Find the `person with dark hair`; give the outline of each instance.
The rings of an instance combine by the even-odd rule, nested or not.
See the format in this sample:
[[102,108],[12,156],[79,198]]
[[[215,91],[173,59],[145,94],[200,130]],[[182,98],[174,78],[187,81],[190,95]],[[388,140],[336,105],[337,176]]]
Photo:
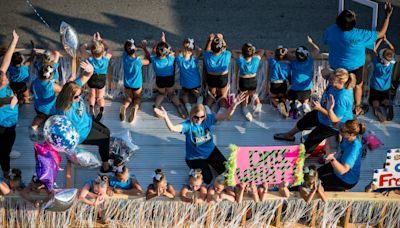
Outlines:
[[189,99],[190,94],[193,94],[197,98],[197,103],[202,104],[203,102],[203,97],[201,94],[201,78],[198,66],[198,59],[201,54],[201,49],[196,49],[195,42],[193,38],[188,38],[183,41],[183,48],[181,52],[177,55],[176,59],[176,63],[179,68],[180,76],[180,82],[182,89],[183,94],[182,97],[183,102],[188,113],[190,113],[191,105]]
[[165,34],[163,31],[160,40],[153,48],[154,55],[150,55],[150,54],[145,47],[144,50],[147,57],[152,64],[156,77],[156,84],[158,92],[154,105],[154,109],[159,108],[165,97],[168,97],[170,101],[174,104],[177,110],[179,115],[182,119],[186,119],[186,113],[185,109],[175,92],[174,86],[175,84],[175,57],[174,52],[171,51],[171,47],[166,41]]
[[334,70],[338,68],[343,68],[356,75],[357,83],[354,89],[354,99],[355,107],[354,111],[357,116],[367,111],[368,106],[362,106],[361,104],[363,81],[363,68],[366,59],[365,50],[366,48],[373,49],[373,46],[377,39],[384,37],[388,28],[389,22],[393,9],[390,2],[385,3],[385,19],[380,31],[374,31],[356,28],[356,15],[354,11],[349,10],[345,10],[339,14],[336,20],[336,24],[332,25],[324,32],[323,37],[324,42],[329,45],[329,61],[330,67]]
[[[82,88],[90,79],[93,73],[93,67],[87,59],[84,63],[83,61],[80,66],[84,71],[83,75],[74,81],[67,82],[63,87],[56,99],[56,114],[65,115],[72,123],[79,135],[79,144],[94,145],[98,146],[100,155],[102,162],[102,166],[100,172],[104,173],[112,171],[110,168],[109,160],[110,150],[110,131],[106,126],[92,118],[88,112],[84,101],[82,97]],[[75,78],[75,72],[70,78]]]
[[31,125],[29,129],[30,133],[30,137],[33,142],[39,140],[39,135],[38,130],[41,125],[46,121],[49,116],[56,114],[54,109],[56,101],[56,94],[60,92],[62,88],[60,85],[56,84],[53,78],[55,74],[55,69],[50,65],[44,65],[39,73],[38,77],[32,82],[31,89],[32,95],[33,93],[35,111],[37,115],[33,120]]
[[58,68],[59,66],[60,52],[56,50],[46,50],[41,54],[37,54],[37,52],[35,48],[34,49],[35,45],[32,40],[31,42],[33,47],[33,53],[37,56],[39,56],[40,61],[35,62],[34,66],[36,70],[36,71],[40,73],[44,65],[51,65],[54,70],[54,74],[52,78],[52,81],[58,84],[60,79],[59,78]]
[[252,121],[253,117],[252,113],[250,113],[247,106],[250,102],[254,101],[254,113],[260,113],[262,110],[262,105],[259,98],[256,94],[257,84],[258,80],[257,80],[256,76],[258,69],[264,50],[261,49],[257,50],[253,44],[249,43],[245,43],[242,47],[241,56],[232,51],[232,55],[236,60],[237,68],[235,83],[240,92],[247,92],[246,101],[242,103],[242,110],[243,114],[248,121]]
[[292,73],[291,80],[291,84],[290,88],[288,92],[288,97],[290,104],[289,116],[293,117],[293,119],[297,119],[298,113],[302,108],[304,115],[312,110],[309,104],[309,100],[311,95],[311,90],[313,86],[314,64],[314,58],[319,55],[319,48],[313,41],[311,37],[307,36],[308,43],[314,48],[309,52],[307,48],[303,46],[299,46],[295,51],[295,59],[291,60],[291,67]]
[[[374,51],[374,55],[372,59],[372,62],[374,66],[374,70],[370,82],[370,89],[369,102],[373,107],[374,114],[379,121],[382,122],[387,121],[385,120],[391,121],[394,115],[393,110],[393,106],[389,101],[393,71],[396,60],[394,46],[386,39],[385,35],[384,38],[378,40],[375,46]],[[378,49],[383,40],[388,46],[388,48],[382,49],[378,52]],[[386,116],[382,111],[380,107],[382,105],[386,112]]]
[[154,171],[152,183],[147,187],[146,196],[146,200],[148,200],[157,197],[163,196],[172,199],[174,199],[176,194],[174,189],[172,185],[168,183],[165,175],[161,169],[157,169]]
[[128,167],[123,163],[113,168],[115,169],[114,170],[114,176],[111,176],[109,182],[109,189],[108,194],[112,196],[114,193],[119,194],[135,195],[137,196],[141,194],[142,193],[142,189],[137,180],[135,175],[132,173],[130,173]]
[[204,64],[207,72],[206,81],[208,89],[208,95],[206,99],[206,106],[207,112],[210,112],[210,108],[214,102],[219,102],[219,109],[218,114],[226,112],[227,106],[227,95],[229,87],[228,86],[229,79],[228,76],[229,68],[231,57],[231,52],[227,50],[227,46],[222,34],[217,34],[215,35],[210,33],[205,50],[203,54],[204,58]]
[[11,60],[19,38],[18,34],[13,30],[13,38],[3,58],[0,68],[0,98],[12,98],[10,101],[0,107],[0,144],[1,148],[0,159],[0,165],[3,172],[3,177],[8,177],[10,168],[10,155],[15,141],[16,135],[16,130],[15,130],[18,120],[18,99],[10,87],[8,79],[6,73],[10,65]]
[[318,174],[325,190],[326,191],[344,191],[353,188],[358,182],[360,178],[360,174],[362,150],[362,145],[360,137],[366,130],[365,124],[361,123],[357,120],[347,120],[342,126],[340,130],[341,141],[340,146],[341,152],[338,159],[335,156],[336,152],[331,153],[326,156],[326,161],[330,162],[319,168],[318,169]]
[[[131,123],[135,120],[136,114],[139,109],[141,100],[141,96],[143,80],[142,70],[142,66],[147,65],[151,62],[145,58],[137,57],[136,54],[137,48],[133,39],[125,41],[124,48],[125,52],[123,54],[124,83],[125,91],[125,97],[122,107],[121,105],[119,116],[121,122],[125,120],[126,111],[129,106],[133,100],[133,106],[130,114],[128,118],[128,122]],[[147,42],[142,42],[142,48],[146,50]]]

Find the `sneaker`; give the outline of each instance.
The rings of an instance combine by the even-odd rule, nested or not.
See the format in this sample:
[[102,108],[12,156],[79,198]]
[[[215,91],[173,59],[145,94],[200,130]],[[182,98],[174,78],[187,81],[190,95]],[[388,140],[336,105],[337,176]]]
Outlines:
[[197,104],[203,104],[203,96],[200,95],[197,99]]
[[21,153],[17,151],[13,150],[12,150],[9,156],[10,156],[11,159],[16,159],[20,157],[21,157]]
[[217,115],[225,113],[227,110],[226,108],[222,107],[220,107],[219,111],[218,109]]
[[278,107],[279,111],[281,114],[283,118],[288,118],[288,113],[285,105],[282,101],[281,103],[279,103]]
[[39,139],[39,134],[38,130],[33,128],[33,127],[30,126],[28,130],[29,132],[29,136],[32,141],[37,142]]
[[309,104],[305,103],[302,105],[304,114],[308,113],[308,112],[312,111],[312,110]]
[[206,113],[207,114],[212,114],[212,112],[209,106],[207,105],[203,106],[205,107]]
[[133,122],[135,118],[136,112],[135,108],[132,108],[131,112],[128,118],[128,122],[131,123]]
[[254,113],[261,113],[262,111],[262,104],[260,103],[256,105],[254,111]]
[[187,113],[190,113],[191,109],[191,104],[189,103],[185,103],[185,107],[187,111]]
[[126,109],[123,105],[120,109],[119,117],[121,122],[122,122],[125,120],[126,110]]

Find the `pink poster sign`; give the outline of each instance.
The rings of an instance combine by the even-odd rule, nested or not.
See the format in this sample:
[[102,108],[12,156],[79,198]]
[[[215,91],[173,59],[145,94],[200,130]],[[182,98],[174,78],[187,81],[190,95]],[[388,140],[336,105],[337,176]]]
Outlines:
[[[301,152],[302,145],[300,146],[277,146],[255,147],[235,147],[237,148],[235,152],[236,160],[235,165],[231,166],[230,169],[235,169],[228,172],[233,172],[236,184],[246,182],[260,184],[264,183],[273,184],[279,184],[285,180],[291,183],[295,180],[296,175],[302,172],[304,162],[304,151]],[[298,183],[299,178],[302,179],[302,175],[296,178]],[[303,159],[299,159],[301,156]]]

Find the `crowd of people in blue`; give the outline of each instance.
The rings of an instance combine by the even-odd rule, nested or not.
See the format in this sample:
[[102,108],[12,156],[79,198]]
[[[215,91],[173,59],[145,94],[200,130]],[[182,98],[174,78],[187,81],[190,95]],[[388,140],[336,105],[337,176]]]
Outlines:
[[[188,183],[180,191],[181,200],[189,203],[229,201],[241,201],[246,194],[256,201],[265,200],[267,191],[278,191],[287,198],[291,191],[299,190],[302,197],[309,203],[316,194],[323,200],[327,200],[324,191],[344,191],[353,188],[360,180],[361,146],[360,136],[365,132],[365,125],[355,118],[368,110],[361,102],[363,83],[363,69],[366,59],[366,49],[372,49],[374,70],[371,78],[369,101],[375,115],[380,122],[392,120],[394,115],[389,96],[394,65],[396,59],[393,45],[388,41],[386,34],[393,9],[390,3],[385,3],[385,20],[380,30],[374,31],[356,28],[356,13],[346,9],[338,15],[335,23],[324,31],[323,40],[329,47],[329,69],[323,75],[329,82],[320,100],[312,99],[313,61],[319,54],[319,47],[308,37],[311,50],[303,45],[291,51],[281,46],[274,51],[257,50],[251,43],[245,43],[240,51],[230,51],[222,34],[210,34],[204,50],[197,48],[193,38],[184,39],[182,48],[173,51],[164,34],[149,53],[146,40],[137,45],[133,39],[127,40],[124,45],[123,58],[125,97],[118,116],[121,121],[133,122],[140,107],[142,87],[142,67],[151,63],[156,75],[157,94],[154,105],[154,116],[164,119],[169,131],[184,134],[186,139],[186,163],[191,170]],[[81,56],[86,59],[79,65],[84,71],[81,76],[73,72],[68,82],[63,85],[58,84],[58,62],[60,55],[58,51],[49,51],[39,54],[33,46],[31,57],[25,60],[22,54],[15,51],[19,36],[14,30],[12,41],[3,57],[0,70],[0,163],[4,178],[0,185],[1,192],[6,195],[12,190],[22,190],[22,195],[29,200],[29,191],[46,191],[39,180],[35,179],[26,187],[21,184],[21,172],[17,169],[10,170],[10,155],[15,140],[19,104],[28,103],[31,93],[36,113],[30,128],[30,138],[35,142],[41,137],[39,133],[40,126],[52,115],[65,115],[72,123],[79,135],[79,144],[97,145],[102,164],[99,176],[87,182],[80,191],[79,199],[85,203],[96,206],[115,193],[141,195],[144,191],[147,199],[163,196],[173,199],[177,193],[160,168],[155,170],[152,184],[144,190],[122,160],[116,159],[113,164],[109,163],[110,131],[101,121],[105,107],[104,96],[108,66],[112,57],[111,50],[99,33],[94,34],[92,42],[81,46]],[[312,130],[305,141],[306,157],[325,139],[336,135],[340,143],[340,152],[326,154],[326,164],[319,168],[312,166],[304,168],[305,182],[297,187],[284,182],[277,186],[265,184],[259,186],[249,183],[242,183],[232,189],[226,186],[224,175],[226,159],[214,143],[212,127],[218,122],[231,117],[239,105],[246,119],[252,121],[254,113],[261,112],[262,104],[255,94],[257,86],[257,70],[262,59],[268,59],[269,68],[267,88],[272,105],[276,107],[284,118],[302,116],[291,130],[273,135],[275,140],[295,141],[295,135],[304,130]],[[237,81],[238,95],[231,101],[227,100],[229,63],[233,57],[237,65]],[[172,123],[167,112],[161,105],[165,97],[175,105],[180,117],[186,120],[178,124]],[[43,61],[35,65],[38,71],[36,78],[30,83],[28,67],[35,55]],[[204,60],[205,72],[204,83],[207,93],[204,101],[202,94],[202,78],[199,72],[198,63],[200,55]],[[175,92],[175,68],[179,66],[182,102]],[[83,88],[86,84],[90,88],[88,108],[82,96]],[[218,102],[219,110],[214,114],[209,107]],[[143,48],[145,57],[137,56],[137,48]],[[211,167],[220,175],[214,179]],[[194,95],[196,104],[189,103]],[[379,48],[382,43],[387,44],[387,48]],[[96,103],[100,109],[97,113]]]

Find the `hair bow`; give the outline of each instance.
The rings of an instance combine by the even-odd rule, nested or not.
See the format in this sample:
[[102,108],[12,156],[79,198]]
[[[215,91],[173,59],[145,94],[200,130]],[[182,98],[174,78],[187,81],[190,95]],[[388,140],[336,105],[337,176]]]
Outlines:
[[254,53],[256,50],[256,49],[254,45],[250,43],[247,43],[247,47],[248,45],[252,50]]
[[97,40],[95,42],[94,40],[95,51],[97,52],[101,52],[102,50],[101,41]]
[[153,175],[153,179],[154,178],[158,181],[160,181],[162,177],[162,176],[163,175],[154,173]]
[[222,39],[218,38],[215,38],[214,40],[216,44],[217,49],[218,48],[222,48],[223,47],[223,43]]
[[9,178],[10,180],[14,180],[16,176],[16,174],[12,172],[10,173],[9,174]]
[[43,56],[46,61],[51,61],[52,60],[52,56],[50,51],[48,50],[47,50],[43,52]]
[[100,185],[100,187],[105,187],[106,185],[106,181],[104,180],[103,179],[101,176],[97,176],[94,182]]
[[306,56],[310,55],[309,54],[308,50],[307,50],[302,47],[298,47],[296,50],[297,53],[300,53],[305,55]]
[[197,175],[194,169],[191,169],[189,173],[189,176],[193,177],[197,179]]
[[284,54],[287,54],[288,50],[288,49],[283,47],[283,45],[278,45],[277,49],[278,48],[279,49],[283,49],[284,51],[283,55]]
[[384,65],[388,65],[389,63],[393,63],[393,64],[397,62],[395,60],[391,60],[389,61],[383,56],[385,49],[381,49],[379,52],[379,57],[381,61],[382,61]]
[[190,38],[188,38],[189,43],[188,48],[190,49],[194,49],[194,39]]
[[123,172],[124,165],[119,165],[121,166],[114,166],[113,169],[114,172],[121,173]]
[[131,47],[128,49],[132,50],[136,48],[135,44],[133,39],[132,38],[128,40],[127,40],[130,44],[131,42]]
[[166,55],[170,52],[171,48],[170,47],[166,48],[164,46],[161,50],[161,54],[164,55]]
[[303,171],[305,174],[309,174],[310,176],[314,176],[314,171],[315,173],[314,169],[309,169],[309,167],[305,167]]
[[46,68],[44,70],[44,74],[43,74],[46,78],[46,79],[50,78],[51,74],[51,72],[52,74],[54,70],[53,69],[51,66],[46,66]]

